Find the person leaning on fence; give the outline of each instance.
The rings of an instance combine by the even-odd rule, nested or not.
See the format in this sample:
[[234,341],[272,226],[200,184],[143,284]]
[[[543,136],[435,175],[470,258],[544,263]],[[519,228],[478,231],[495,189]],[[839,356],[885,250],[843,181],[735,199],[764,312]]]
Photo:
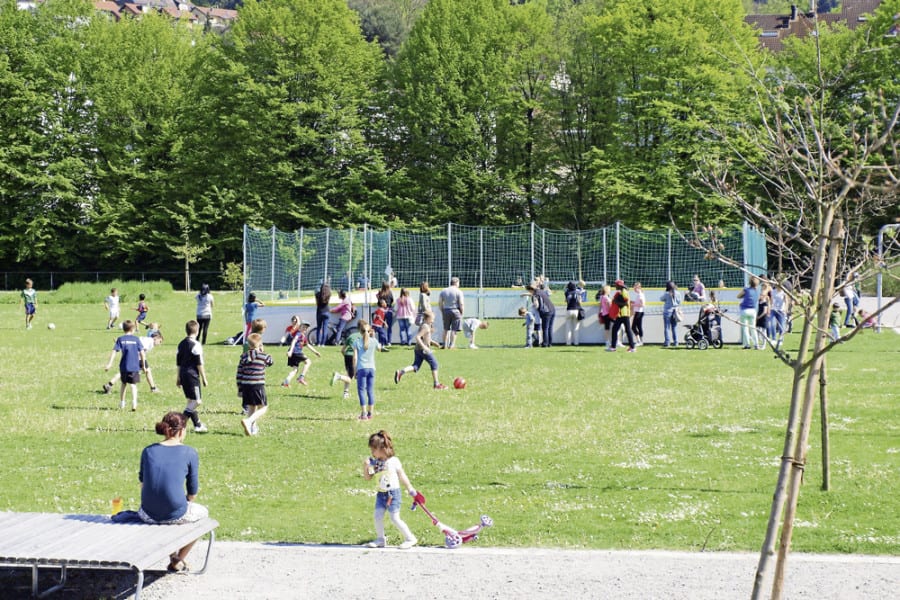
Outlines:
[[412,300],[408,289],[402,288],[396,304],[396,320],[398,324],[400,345],[411,345],[411,339],[410,328],[416,314],[416,307]]
[[337,306],[331,309],[329,313],[338,314],[338,322],[333,335],[327,338],[326,344],[333,345],[340,344],[344,330],[353,317],[353,308],[352,303],[346,290],[342,289],[338,292],[339,302]]
[[[156,433],[163,436],[164,440],[146,447],[142,451],[138,477],[141,484],[141,505],[137,515],[146,523],[173,525],[198,521],[208,517],[208,508],[194,501],[199,491],[199,456],[195,449],[184,444],[187,429],[184,415],[173,411],[166,414],[155,426]],[[185,560],[195,542],[191,542],[170,554],[169,572],[181,572],[190,570]]]
[[676,349],[678,345],[677,332],[677,325],[679,321],[680,307],[683,298],[674,281],[670,281],[666,282],[665,291],[659,299],[663,304],[664,348],[672,347]]
[[566,306],[566,345],[569,346],[579,346],[579,337],[580,321],[583,314],[583,310],[581,304],[581,294],[576,283],[573,280],[567,283],[565,294]]
[[641,282],[635,282],[630,297],[630,307],[632,315],[632,320],[631,324],[636,346],[643,346],[643,335],[644,337],[643,322],[644,313],[646,302],[646,298],[642,288]]
[[545,283],[541,283],[539,288],[535,290],[535,295],[541,320],[542,339],[541,344],[542,347],[551,347],[553,342],[552,336],[556,309],[552,301],[549,289]]
[[618,336],[620,329],[624,326],[629,348],[628,352],[635,353],[635,345],[630,322],[630,298],[623,280],[616,280],[614,283],[616,290],[612,300],[613,306],[617,308],[615,321],[612,327],[611,342],[611,346],[606,349],[614,353],[617,349]]
[[603,327],[604,331],[604,342],[607,348],[610,347],[610,328],[613,320],[610,318],[611,298],[612,298],[610,286],[603,284],[595,296],[599,306],[598,315],[598,320]]
[[330,317],[331,286],[327,283],[323,283],[319,289],[315,294],[316,308],[316,326],[317,338],[314,342],[318,345],[324,345],[327,340],[328,325]]

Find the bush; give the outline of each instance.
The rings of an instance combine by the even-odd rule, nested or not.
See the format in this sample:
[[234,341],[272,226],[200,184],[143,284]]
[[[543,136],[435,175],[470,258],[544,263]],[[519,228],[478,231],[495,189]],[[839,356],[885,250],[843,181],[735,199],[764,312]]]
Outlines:
[[223,282],[228,290],[239,291],[243,289],[243,269],[241,264],[239,263],[230,262],[225,265],[222,276]]
[[121,304],[137,303],[139,294],[144,293],[148,302],[170,298],[173,291],[172,283],[165,281],[128,281],[114,280],[110,282],[82,282],[64,283],[55,292],[41,294],[39,290],[39,302],[59,304],[102,304],[112,288],[117,288]]

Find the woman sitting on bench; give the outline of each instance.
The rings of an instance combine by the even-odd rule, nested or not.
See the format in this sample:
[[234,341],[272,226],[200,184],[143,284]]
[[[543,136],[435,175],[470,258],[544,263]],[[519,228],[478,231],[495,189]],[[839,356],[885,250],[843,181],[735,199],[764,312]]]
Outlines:
[[[166,437],[163,441],[146,447],[141,454],[139,477],[141,484],[141,507],[138,514],[144,522],[152,524],[176,524],[194,522],[208,517],[208,508],[193,501],[199,489],[199,458],[196,449],[183,444],[186,433],[186,419],[184,415],[174,411],[166,414],[156,426],[156,432]],[[191,543],[171,555],[168,570],[173,573],[189,570],[185,559],[195,542]]]

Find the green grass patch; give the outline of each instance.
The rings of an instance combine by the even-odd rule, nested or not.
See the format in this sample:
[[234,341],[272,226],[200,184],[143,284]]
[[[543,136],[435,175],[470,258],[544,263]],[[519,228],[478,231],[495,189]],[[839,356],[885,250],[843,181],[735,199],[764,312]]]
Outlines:
[[[284,347],[269,347],[277,362],[268,372],[270,407],[257,438],[243,436],[233,378],[239,349],[218,344],[241,327],[240,294],[218,292],[206,358],[210,381],[201,411],[211,433],[187,437],[201,455],[201,500],[221,523],[222,539],[354,544],[372,539],[373,485],[359,476],[369,434],[381,427],[391,432],[408,474],[441,520],[463,529],[487,513],[497,522],[478,543],[499,546],[759,550],[782,452],[791,373],[767,352],[745,352],[733,347],[703,352],[642,347],[637,354],[607,354],[597,347],[523,349],[520,321],[493,320],[490,329],[478,332],[479,350],[438,351],[442,382],[465,376],[467,389],[432,392],[429,373],[408,374],[397,387],[391,372],[411,362],[412,350],[399,347],[378,355],[376,419],[356,422],[357,400],[342,400],[340,386],[330,387],[330,374],[343,366],[337,349],[329,347],[313,362],[308,387],[278,387],[288,370]],[[180,389],[175,388],[175,347],[195,309],[193,294],[154,292],[149,319],[162,322],[167,341],[149,356],[161,393],[152,395],[142,382],[138,412],[118,410],[117,396],[98,392],[108,376],[103,370],[116,334],[107,330],[101,290],[83,304],[55,303],[40,307],[34,330],[24,331],[19,307],[1,304],[0,418],[7,430],[0,440],[0,509],[104,513],[113,497],[122,496],[128,509],[139,506],[137,471],[141,448],[159,439],[152,428],[165,411],[185,407]],[[892,331],[879,335],[867,332],[829,354],[832,491],[822,493],[818,422],[814,427],[793,549],[812,552],[900,553],[900,499],[895,489],[900,457],[896,369],[900,340]],[[443,537],[422,514],[407,511],[403,515],[424,544],[442,545]],[[151,288],[124,281],[118,287],[131,293]]]

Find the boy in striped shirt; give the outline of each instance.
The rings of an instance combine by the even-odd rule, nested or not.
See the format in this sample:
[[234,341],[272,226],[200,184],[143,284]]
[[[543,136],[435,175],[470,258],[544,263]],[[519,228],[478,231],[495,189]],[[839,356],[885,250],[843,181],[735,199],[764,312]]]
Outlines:
[[255,422],[264,415],[267,410],[267,400],[265,388],[265,369],[274,363],[273,358],[263,351],[262,336],[257,333],[252,333],[247,336],[248,350],[241,355],[237,370],[237,383],[242,395],[243,403],[248,409],[248,416],[240,421],[246,435],[250,436],[258,434],[258,427]]

